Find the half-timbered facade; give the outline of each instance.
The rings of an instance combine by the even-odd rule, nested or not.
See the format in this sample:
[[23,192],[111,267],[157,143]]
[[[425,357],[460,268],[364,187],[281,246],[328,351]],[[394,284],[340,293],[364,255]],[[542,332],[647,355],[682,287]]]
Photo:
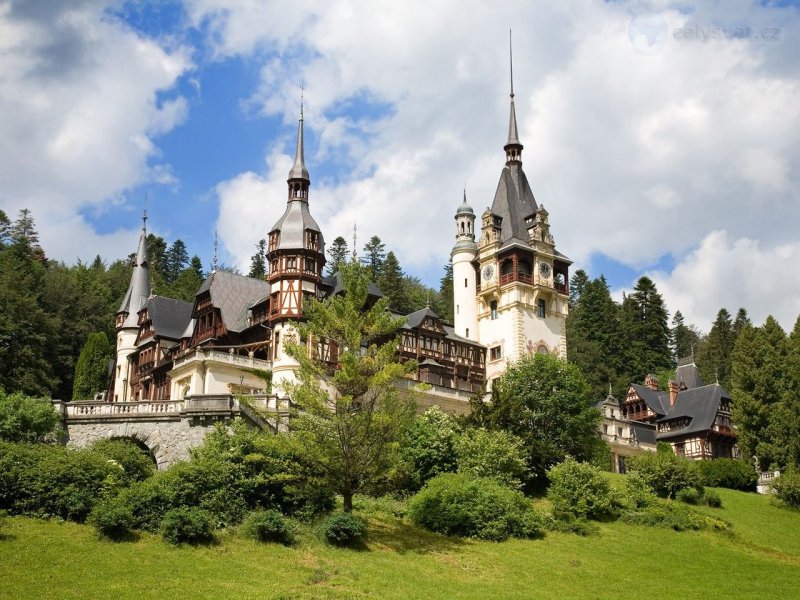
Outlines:
[[674,380],[669,382],[669,391],[659,390],[658,380],[649,374],[644,386],[632,384],[621,407],[624,418],[634,422],[653,424],[656,428],[656,439],[670,444],[676,454],[692,459],[703,460],[718,458],[735,458],[739,456],[736,434],[731,421],[731,396],[717,383],[704,386],[692,359],[680,363]]

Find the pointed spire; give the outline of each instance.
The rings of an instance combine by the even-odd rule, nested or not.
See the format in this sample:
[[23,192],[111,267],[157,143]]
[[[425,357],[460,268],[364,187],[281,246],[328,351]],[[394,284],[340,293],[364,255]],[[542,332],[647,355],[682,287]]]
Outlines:
[[296,179],[309,180],[309,174],[304,161],[304,140],[303,117],[303,110],[302,87],[301,88],[301,97],[300,114],[298,123],[298,127],[295,158],[294,163],[288,177],[289,180]]
[[521,151],[523,147],[519,140],[518,131],[515,108],[513,81],[513,57],[511,35],[511,30],[509,30],[509,53],[510,75],[510,110],[508,134],[508,139],[504,148],[506,152],[507,163],[514,162],[521,162]]
[[147,232],[146,227],[147,213],[145,208],[142,218],[142,226],[133,271],[128,289],[117,314],[125,313],[127,315],[122,323],[117,325],[124,328],[133,327],[138,327],[138,313],[145,305],[151,293],[149,271],[149,263],[147,251]]

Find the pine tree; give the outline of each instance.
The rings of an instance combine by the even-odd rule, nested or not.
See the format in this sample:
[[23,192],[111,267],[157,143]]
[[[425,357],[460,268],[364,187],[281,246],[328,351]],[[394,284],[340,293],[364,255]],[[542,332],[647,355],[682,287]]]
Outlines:
[[386,257],[377,283],[384,295],[389,301],[389,305],[392,310],[403,313],[407,312],[408,306],[408,299],[406,293],[406,288],[403,274],[399,263],[394,252],[390,251]]
[[79,356],[75,369],[72,398],[74,400],[83,400],[92,399],[95,394],[107,388],[109,373],[109,361],[112,356],[112,348],[107,337],[104,332],[95,332],[89,336]]
[[4,211],[0,209],[0,251],[8,245],[10,241],[11,223],[10,219]]
[[594,280],[585,282],[567,319],[568,360],[579,368],[589,383],[592,397],[598,399],[605,397],[610,382],[619,392],[628,382],[624,363],[625,349],[622,345],[620,325],[620,308],[612,299],[606,280],[601,277]]
[[185,244],[182,240],[177,239],[173,243],[165,253],[164,260],[164,268],[163,275],[167,284],[172,284],[186,267],[188,265],[189,259]]
[[450,261],[444,267],[444,273],[440,281],[439,298],[439,306],[436,312],[446,323],[454,323],[454,299],[453,276],[453,267]]
[[738,311],[732,326],[733,338],[734,343],[741,330],[746,326],[752,325],[751,321],[747,313],[746,309],[742,307]]
[[736,425],[740,449],[747,459],[757,455],[762,469],[768,468],[780,459],[780,453],[775,450],[774,428],[771,424],[772,412],[779,404],[786,386],[784,375],[787,350],[786,334],[774,318],[770,316],[761,328],[744,327],[734,346],[732,357],[732,378],[733,420]]
[[654,283],[648,278],[643,276],[638,281],[633,292],[628,298],[627,306],[623,305],[625,320],[628,327],[627,333],[629,348],[635,348],[639,355],[635,359],[637,380],[649,373],[654,373],[670,368],[672,364],[669,345],[670,333],[668,322],[668,313],[662,297],[658,292]]
[[257,252],[251,257],[251,266],[248,276],[252,278],[262,278],[266,276],[267,272],[266,245],[266,239],[261,239],[256,245]]
[[377,281],[380,276],[383,264],[386,257],[385,246],[378,236],[372,236],[369,241],[364,246],[361,261],[367,268],[372,281]]
[[348,258],[348,246],[347,242],[342,236],[338,236],[333,241],[327,250],[328,256],[327,266],[326,266],[328,275],[331,275],[337,272],[343,264],[347,262]]
[[105,265],[100,255],[97,254],[92,263],[90,269],[97,271],[105,271]]
[[569,294],[570,299],[569,304],[570,308],[572,308],[578,304],[586,286],[589,281],[588,275],[586,273],[583,269],[578,269],[570,279]]
[[196,273],[198,278],[202,281],[205,279],[205,275],[202,264],[201,260],[198,255],[194,255],[191,259],[190,264],[190,268]]
[[414,361],[398,363],[396,333],[402,322],[387,311],[387,299],[381,299],[365,310],[369,280],[366,269],[354,262],[342,266],[344,294],[332,296],[321,303],[313,299],[303,307],[307,321],[298,325],[301,339],[326,339],[335,342],[341,350],[337,367],[333,370],[328,363],[315,358],[306,345],[284,340],[287,354],[298,362],[298,383],[287,388],[299,411],[293,422],[293,429],[303,442],[302,447],[314,464],[321,466],[330,485],[343,496],[343,510],[351,512],[353,494],[384,477],[391,465],[393,447],[414,414],[414,401],[398,392],[394,381],[417,369]]
[[780,403],[771,412],[769,433],[772,440],[777,462],[782,469],[789,468],[796,469],[800,468],[800,317],[798,317],[793,330],[788,339],[786,345],[785,368],[783,381],[784,389]]
[[682,313],[677,310],[672,320],[671,337],[671,346],[673,357],[675,361],[695,355],[694,354],[694,349],[697,345],[699,340],[699,334],[692,325],[686,325]]
[[704,381],[709,383],[717,381],[728,390],[730,382],[731,354],[735,341],[730,314],[725,308],[720,309],[709,333],[698,350],[696,363],[701,377]]

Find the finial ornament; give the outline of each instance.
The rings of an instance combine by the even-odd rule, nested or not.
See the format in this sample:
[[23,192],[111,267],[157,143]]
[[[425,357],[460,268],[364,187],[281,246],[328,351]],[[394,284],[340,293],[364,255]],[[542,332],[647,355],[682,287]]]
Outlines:
[[512,39],[512,33],[510,28],[509,31],[509,51],[510,73],[510,94],[511,98],[514,98],[513,77],[513,62]]
[[215,228],[214,235],[214,249],[212,261],[212,273],[215,273],[217,271],[218,261],[218,233]]
[[354,221],[353,230],[353,239],[352,258],[353,262],[357,262],[357,223],[358,222]]

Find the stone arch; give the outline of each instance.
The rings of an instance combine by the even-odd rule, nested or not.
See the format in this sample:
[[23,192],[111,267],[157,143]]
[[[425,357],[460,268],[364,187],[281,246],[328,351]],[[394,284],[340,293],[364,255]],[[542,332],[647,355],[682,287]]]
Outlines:
[[159,449],[156,444],[152,449],[142,438],[144,436],[136,435],[128,436],[112,436],[107,439],[114,440],[120,440],[132,443],[134,445],[144,452],[152,462],[155,467],[158,463],[155,452]]

